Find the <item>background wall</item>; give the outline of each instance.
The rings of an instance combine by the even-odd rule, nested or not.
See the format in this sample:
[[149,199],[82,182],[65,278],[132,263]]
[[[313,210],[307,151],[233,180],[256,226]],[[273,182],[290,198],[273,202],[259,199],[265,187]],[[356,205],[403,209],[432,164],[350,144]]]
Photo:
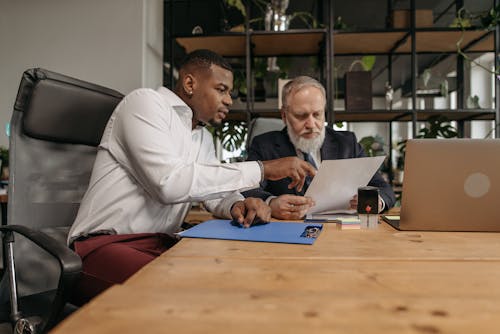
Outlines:
[[8,146],[8,138],[5,133],[5,125],[9,122],[20,79],[24,70],[33,67],[41,67],[118,90],[125,94],[136,88],[143,87],[157,88],[162,82],[163,42],[163,0],[63,0],[46,0],[42,1],[30,0],[0,0],[0,145]]

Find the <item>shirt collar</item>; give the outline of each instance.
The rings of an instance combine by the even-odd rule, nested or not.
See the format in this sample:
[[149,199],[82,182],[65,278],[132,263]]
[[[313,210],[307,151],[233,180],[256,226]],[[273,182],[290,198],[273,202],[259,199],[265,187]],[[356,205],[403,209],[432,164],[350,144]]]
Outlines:
[[178,96],[173,92],[165,87],[160,86],[157,91],[163,96],[164,96],[173,109],[178,115],[181,120],[190,128],[192,127],[192,121],[193,113],[190,107]]

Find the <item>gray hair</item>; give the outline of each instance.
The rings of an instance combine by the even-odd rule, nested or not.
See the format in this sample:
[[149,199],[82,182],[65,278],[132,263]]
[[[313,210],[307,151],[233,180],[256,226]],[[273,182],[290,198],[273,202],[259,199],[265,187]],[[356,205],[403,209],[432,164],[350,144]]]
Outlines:
[[282,90],[282,108],[285,109],[288,107],[288,97],[292,94],[297,92],[306,87],[314,87],[320,90],[326,102],[326,94],[324,86],[320,82],[313,78],[308,76],[298,76],[285,84]]

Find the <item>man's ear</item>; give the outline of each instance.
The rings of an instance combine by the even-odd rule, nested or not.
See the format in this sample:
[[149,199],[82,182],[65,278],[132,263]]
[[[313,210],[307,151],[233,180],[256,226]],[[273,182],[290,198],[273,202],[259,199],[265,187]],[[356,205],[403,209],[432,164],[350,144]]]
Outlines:
[[283,107],[280,109],[281,115],[282,120],[285,125],[287,124],[286,119],[286,115],[285,108]]
[[189,96],[191,96],[192,95],[194,90],[196,87],[196,81],[195,77],[191,74],[186,74],[183,79],[183,89],[185,93]]

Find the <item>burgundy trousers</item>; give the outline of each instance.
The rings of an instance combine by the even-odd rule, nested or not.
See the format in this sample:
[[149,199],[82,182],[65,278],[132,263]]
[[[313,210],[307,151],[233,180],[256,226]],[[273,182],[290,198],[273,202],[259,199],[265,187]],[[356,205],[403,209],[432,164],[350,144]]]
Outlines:
[[73,247],[76,252],[82,259],[83,268],[81,277],[77,285],[73,295],[72,302],[76,305],[82,305],[114,284],[120,284],[122,283],[145,265],[150,262],[175,244],[177,240],[165,234],[157,233],[145,233],[141,234],[113,235],[99,235],[90,237],[73,243]]

